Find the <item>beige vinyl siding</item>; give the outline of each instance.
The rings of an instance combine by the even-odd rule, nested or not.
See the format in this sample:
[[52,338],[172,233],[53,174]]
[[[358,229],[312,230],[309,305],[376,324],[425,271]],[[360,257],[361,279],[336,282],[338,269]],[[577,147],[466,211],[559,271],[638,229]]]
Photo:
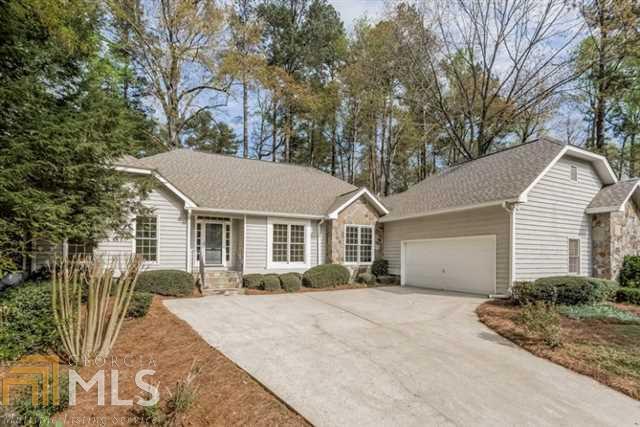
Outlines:
[[[157,188],[152,190],[147,199],[142,203],[147,207],[151,208],[157,218],[158,242],[158,262],[145,262],[143,270],[170,269],[186,270],[187,251],[186,244],[187,227],[186,222],[186,212],[183,208],[183,202],[177,198],[167,190],[163,188]],[[135,247],[135,239],[118,239],[112,238],[99,242],[95,253],[108,257],[115,255],[125,257],[133,254]]]
[[389,262],[390,273],[400,275],[401,241],[410,240],[488,235],[496,235],[496,292],[505,294],[509,289],[510,237],[509,227],[510,221],[510,214],[500,206],[423,217],[384,223],[384,256]]
[[[267,217],[248,217],[246,227],[246,242],[244,274],[257,273],[280,273],[296,271],[301,272],[305,271],[307,267],[299,268],[267,268],[268,240],[267,232],[268,228],[267,221]],[[317,265],[318,259],[317,253],[318,247],[317,221],[310,221],[311,226],[310,251],[310,266]]]
[[[591,257],[592,246],[591,235],[591,220],[589,215],[585,214],[585,210],[603,184],[591,164],[569,156],[565,156],[557,162],[529,192],[527,201],[516,209],[515,224],[515,280],[533,280],[541,277],[568,274],[568,261],[569,239],[580,238],[580,275],[591,275],[592,268]],[[571,166],[577,166],[578,181],[571,181]]]

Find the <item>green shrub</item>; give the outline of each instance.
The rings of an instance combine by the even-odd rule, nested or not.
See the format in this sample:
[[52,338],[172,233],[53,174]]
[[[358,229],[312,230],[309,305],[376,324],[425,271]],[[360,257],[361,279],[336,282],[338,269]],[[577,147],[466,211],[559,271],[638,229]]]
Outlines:
[[350,273],[346,267],[338,264],[326,264],[322,265],[316,266],[306,271],[303,275],[303,285],[307,287],[316,288],[328,288],[349,283]]
[[126,318],[141,318],[145,316],[148,312],[152,303],[153,299],[153,294],[144,292],[134,292],[127,311]]
[[280,280],[282,288],[287,292],[296,292],[300,290],[302,286],[301,274],[297,273],[288,273],[280,275]]
[[612,296],[611,286],[608,281],[586,277],[574,276],[560,276],[554,277],[544,278],[536,280],[534,284],[537,286],[551,286],[555,288],[556,292],[556,303],[562,305],[570,305],[593,304],[603,302]]
[[58,387],[59,393],[59,403],[53,404],[53,378],[49,377],[49,396],[47,405],[42,405],[43,397],[42,376],[38,375],[36,380],[38,384],[37,390],[38,396],[38,404],[34,406],[32,402],[31,388],[22,388],[9,408],[15,415],[16,419],[20,421],[20,425],[29,426],[48,426],[53,425],[51,418],[56,414],[63,411],[69,406],[68,383],[68,371],[60,372]]
[[524,305],[531,304],[537,301],[541,301],[553,304],[557,301],[557,290],[555,286],[543,283],[541,284],[535,284],[532,282],[523,281],[521,282],[516,282],[512,288],[512,298],[517,304]]
[[375,275],[376,276],[386,276],[388,273],[388,266],[389,264],[387,260],[383,259],[378,259],[374,260],[371,266],[371,273]]
[[527,332],[542,339],[545,344],[552,348],[556,348],[562,344],[561,337],[560,317],[554,305],[543,301],[538,301],[534,303],[525,305],[520,315],[519,321],[523,326]]
[[245,288],[252,289],[262,289],[263,287],[263,275],[261,274],[248,274],[243,276],[243,285]]
[[640,256],[625,256],[623,262],[622,268],[619,276],[620,280],[620,284],[625,287],[637,288],[640,287]]
[[365,273],[360,273],[357,278],[358,282],[367,284],[368,286],[372,286],[376,284],[376,276],[370,273],[364,272]]
[[590,305],[568,306],[559,306],[558,311],[562,314],[570,318],[578,320],[581,319],[603,319],[614,320],[626,323],[640,323],[640,317],[624,310],[619,309],[614,306],[606,304],[599,305]]
[[172,296],[176,297],[189,296],[193,295],[194,285],[194,280],[191,274],[183,271],[175,270],[158,270],[154,271],[148,271],[140,273],[135,290],[139,292],[146,292],[166,296]]
[[47,282],[29,283],[9,288],[0,294],[0,360],[15,360],[25,354],[43,353],[51,349],[57,350],[60,344],[60,340],[53,319],[51,296],[51,284]]
[[624,287],[617,290],[616,296],[616,301],[622,303],[628,303],[633,304],[640,305],[640,288],[630,288]]
[[590,278],[590,281],[596,285],[594,290],[595,292],[595,296],[598,301],[599,302],[614,301],[617,292],[620,287],[616,281],[604,279],[594,278]]
[[280,281],[280,277],[276,274],[267,274],[263,276],[263,286],[264,290],[269,291],[273,291],[280,290],[281,288]]

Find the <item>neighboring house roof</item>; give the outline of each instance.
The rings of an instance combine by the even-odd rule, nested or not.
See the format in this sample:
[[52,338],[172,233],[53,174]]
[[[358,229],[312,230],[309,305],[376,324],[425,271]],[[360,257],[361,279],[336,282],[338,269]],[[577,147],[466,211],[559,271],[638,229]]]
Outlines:
[[565,154],[591,161],[605,184],[615,183],[615,176],[605,158],[581,149],[544,138],[516,146],[470,161],[454,166],[415,185],[405,192],[381,200],[392,212],[380,220],[384,222],[499,204],[506,202],[525,202],[529,191],[554,164]]
[[[140,159],[124,159],[116,163],[132,173],[138,170],[153,170],[196,204],[198,208],[214,209],[222,211],[231,211],[275,214],[280,213],[325,217],[343,204],[345,200],[361,191],[357,187],[314,168],[290,164],[239,158],[229,156],[206,153],[185,149],[180,149]],[[379,203],[370,192],[367,197],[371,196]]]
[[625,203],[633,196],[635,201],[640,204],[640,179],[634,179],[616,183],[605,187],[600,190],[593,199],[587,209],[586,213],[600,213],[618,211],[624,210]]

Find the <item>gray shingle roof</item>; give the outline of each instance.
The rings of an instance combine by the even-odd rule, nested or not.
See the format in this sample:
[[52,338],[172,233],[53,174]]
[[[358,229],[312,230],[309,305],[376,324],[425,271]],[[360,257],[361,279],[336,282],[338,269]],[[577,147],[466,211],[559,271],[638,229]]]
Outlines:
[[381,200],[390,211],[390,214],[384,217],[384,221],[392,220],[436,211],[467,207],[486,203],[517,199],[557,156],[564,148],[563,144],[542,138],[533,142],[520,145],[473,160],[450,168],[439,174],[429,177],[402,193]]
[[587,210],[608,208],[612,211],[618,210],[624,203],[635,189],[640,179],[633,179],[631,180],[624,181],[604,187],[600,190],[593,199],[587,209]]
[[180,149],[140,159],[125,159],[118,162],[119,165],[151,169],[155,170],[200,207],[204,208],[282,213],[325,216],[337,199],[358,189],[354,186],[314,168],[289,164],[238,158],[194,151],[187,149]]

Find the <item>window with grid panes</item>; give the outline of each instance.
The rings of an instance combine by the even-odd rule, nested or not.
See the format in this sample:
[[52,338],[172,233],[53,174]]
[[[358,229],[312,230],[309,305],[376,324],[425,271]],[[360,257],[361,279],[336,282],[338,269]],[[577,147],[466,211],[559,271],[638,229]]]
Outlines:
[[273,224],[272,239],[272,262],[289,263],[305,263],[305,249],[306,247],[305,226],[297,224]]
[[353,225],[347,225],[345,232],[345,262],[350,263],[368,263],[372,262],[373,254],[373,229],[371,226]]
[[569,239],[569,273],[576,274],[580,274],[580,239]]
[[153,262],[157,261],[157,216],[138,216],[136,219],[136,234],[135,238],[136,248],[136,254],[141,255],[144,260]]

